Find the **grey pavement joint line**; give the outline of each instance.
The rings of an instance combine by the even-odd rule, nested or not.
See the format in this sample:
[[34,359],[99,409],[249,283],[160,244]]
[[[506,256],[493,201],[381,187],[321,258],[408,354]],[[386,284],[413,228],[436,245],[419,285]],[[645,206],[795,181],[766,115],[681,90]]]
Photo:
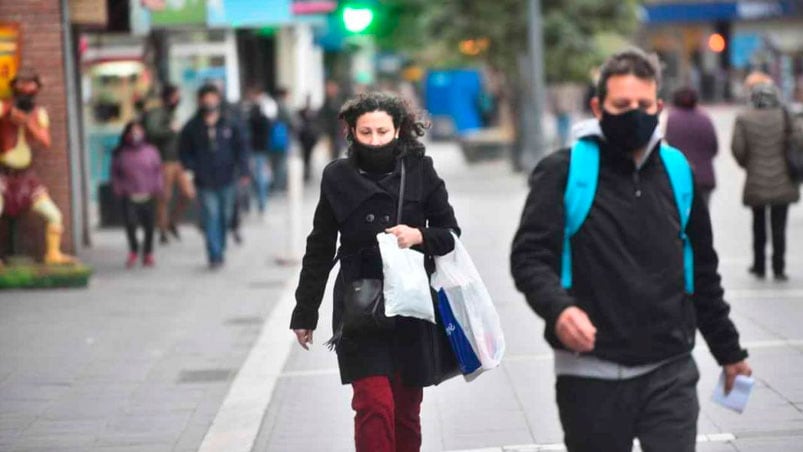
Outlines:
[[[293,297],[294,281],[291,280],[265,322],[259,337],[252,348],[244,364],[235,378],[230,389],[198,450],[200,452],[251,452],[274,389],[289,356],[294,339],[287,327],[293,307]],[[296,269],[292,274],[298,274]]]
[[774,348],[785,347],[787,346],[792,347],[803,346],[803,340],[795,339],[782,339],[778,340],[771,340],[751,341],[743,342],[742,346],[746,348],[752,348],[756,349],[765,348]]
[[280,375],[280,378],[312,377],[324,376],[333,375],[339,375],[339,368],[326,368],[324,369],[307,370],[291,371],[285,372]]
[[750,300],[757,299],[798,299],[803,300],[803,289],[734,289],[726,290],[725,297],[727,300],[744,299]]
[[[554,451],[565,451],[566,449],[562,443],[555,443],[551,444],[542,444],[516,445],[475,449],[465,449],[449,451],[450,452],[531,452]],[[703,443],[731,442],[736,440],[736,436],[731,433],[714,433],[712,434],[702,434],[697,436],[697,443]],[[638,445],[638,440],[634,440],[634,445]]]

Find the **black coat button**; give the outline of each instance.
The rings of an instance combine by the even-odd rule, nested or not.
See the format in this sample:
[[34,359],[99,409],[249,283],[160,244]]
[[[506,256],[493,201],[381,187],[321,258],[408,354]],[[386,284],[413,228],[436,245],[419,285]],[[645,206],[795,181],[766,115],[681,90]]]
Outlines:
[[366,214],[365,221],[368,223],[373,223],[375,220],[375,215],[370,213],[367,216]]
[[382,223],[385,224],[389,224],[391,220],[391,217],[388,215],[384,215],[382,218]]

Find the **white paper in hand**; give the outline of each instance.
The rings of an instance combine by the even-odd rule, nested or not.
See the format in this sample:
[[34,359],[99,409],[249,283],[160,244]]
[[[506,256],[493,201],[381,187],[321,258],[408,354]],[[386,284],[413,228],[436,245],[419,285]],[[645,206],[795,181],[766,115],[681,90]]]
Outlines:
[[712,400],[724,407],[740,413],[744,411],[750,396],[754,383],[754,378],[741,375],[737,375],[731,392],[725,395],[725,384],[726,376],[724,371],[723,371],[715,388]]

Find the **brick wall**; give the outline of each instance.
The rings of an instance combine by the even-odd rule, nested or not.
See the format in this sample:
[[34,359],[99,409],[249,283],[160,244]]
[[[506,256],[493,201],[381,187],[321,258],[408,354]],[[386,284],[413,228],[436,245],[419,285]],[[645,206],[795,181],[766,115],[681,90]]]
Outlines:
[[[47,109],[51,120],[52,149],[45,151],[39,151],[34,154],[34,168],[42,182],[47,186],[52,197],[64,216],[65,231],[63,249],[69,252],[74,252],[71,229],[72,221],[72,211],[70,197],[70,176],[67,129],[67,106],[65,88],[60,0],[1,0],[0,5],[0,22],[19,22],[22,42],[22,66],[31,66],[39,72],[44,86],[37,99],[37,103]],[[19,235],[21,252],[33,254],[39,259],[44,249],[42,241],[44,222],[32,215],[28,215],[20,221]],[[0,237],[0,250],[4,252],[7,244],[7,226],[4,220]]]

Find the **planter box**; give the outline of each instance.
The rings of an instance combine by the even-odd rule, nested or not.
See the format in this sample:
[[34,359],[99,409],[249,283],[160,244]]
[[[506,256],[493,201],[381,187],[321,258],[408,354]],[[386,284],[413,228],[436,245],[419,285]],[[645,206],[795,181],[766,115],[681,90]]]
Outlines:
[[68,288],[73,287],[86,287],[92,272],[90,268],[83,264],[57,265],[47,265],[34,262],[32,259],[24,257],[11,257],[0,269],[0,290],[17,289]]

